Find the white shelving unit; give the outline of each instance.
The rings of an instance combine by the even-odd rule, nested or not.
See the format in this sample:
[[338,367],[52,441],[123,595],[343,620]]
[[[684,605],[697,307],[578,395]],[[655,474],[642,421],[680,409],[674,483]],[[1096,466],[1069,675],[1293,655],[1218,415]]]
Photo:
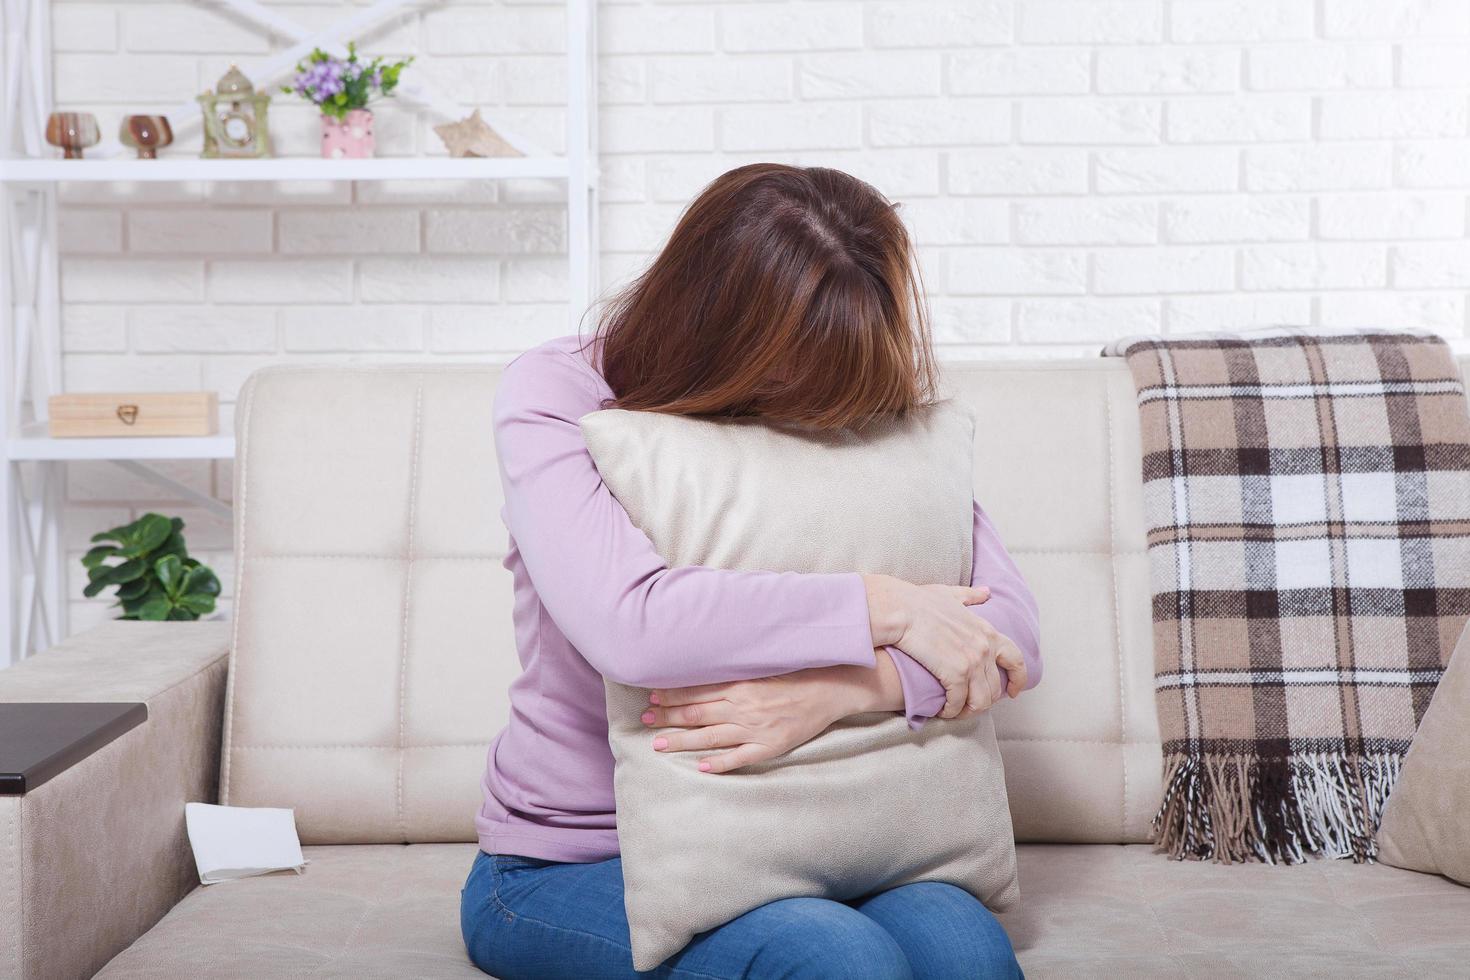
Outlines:
[[[526,156],[484,159],[415,158],[216,160],[170,157],[149,161],[120,157],[115,146],[99,147],[83,160],[64,160],[43,140],[46,120],[52,108],[49,6],[48,0],[0,0],[0,201],[0,338],[5,356],[0,369],[0,669],[66,636],[66,579],[60,522],[65,501],[64,465],[73,460],[107,460],[220,514],[229,508],[147,465],[164,459],[228,459],[234,457],[234,436],[158,438],[52,438],[47,435],[46,398],[62,389],[57,235],[58,184],[69,182],[358,181],[546,179],[566,188],[570,315],[573,329],[595,297],[597,252],[596,0],[566,0],[566,154],[557,156],[529,144],[501,125],[496,128]],[[258,62],[242,65],[258,86],[274,82],[314,47],[335,47],[419,0],[377,0],[368,6],[349,8],[341,22],[310,32],[254,0],[218,0],[238,14],[296,43]],[[396,94],[447,120],[469,113],[423,86],[404,83]],[[178,134],[197,124],[198,107],[190,100],[169,115]],[[494,124],[493,110],[483,113]]]
[[569,160],[560,156],[477,158],[394,157],[351,160],[329,160],[318,158],[275,158],[262,160],[165,158],[155,160],[123,159],[43,160],[0,158],[0,181],[10,183],[239,181],[474,179],[544,178],[565,179],[569,172]]

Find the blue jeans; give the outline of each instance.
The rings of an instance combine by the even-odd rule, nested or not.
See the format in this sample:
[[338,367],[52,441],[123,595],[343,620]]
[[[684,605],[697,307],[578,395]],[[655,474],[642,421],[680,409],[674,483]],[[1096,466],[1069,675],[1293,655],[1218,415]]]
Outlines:
[[957,886],[935,882],[914,883],[845,902],[805,897],[773,901],[699,936],[653,971],[639,974],[632,967],[620,858],[588,863],[567,863],[480,851],[475,858],[461,895],[461,927],[469,958],[483,971],[503,980],[588,980],[592,978],[699,978],[705,980],[832,977],[853,980],[955,980],[959,978],[1022,978],[1022,974],[1004,929],[982,903]]

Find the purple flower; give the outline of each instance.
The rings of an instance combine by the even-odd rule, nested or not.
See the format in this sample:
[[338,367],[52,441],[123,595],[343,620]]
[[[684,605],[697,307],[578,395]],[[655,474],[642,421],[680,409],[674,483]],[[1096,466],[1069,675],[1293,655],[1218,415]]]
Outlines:
[[[311,59],[299,64],[288,90],[335,114],[344,110],[363,106],[376,96],[382,96],[386,71],[398,72],[412,62],[412,58],[384,67],[381,58],[361,61],[344,59],[328,55],[319,49],[313,52]],[[336,100],[345,94],[349,96],[339,104]]]
[[330,59],[311,63],[309,67],[297,74],[294,80],[298,93],[319,105],[344,90],[347,65],[337,59]]

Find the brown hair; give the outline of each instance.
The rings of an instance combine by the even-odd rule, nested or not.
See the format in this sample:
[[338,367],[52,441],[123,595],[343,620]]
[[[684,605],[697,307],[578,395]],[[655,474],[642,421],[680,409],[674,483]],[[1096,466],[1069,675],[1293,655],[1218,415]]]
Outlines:
[[616,407],[691,415],[758,416],[773,422],[817,428],[859,427],[876,415],[906,410],[933,400],[936,372],[922,282],[909,237],[892,203],[869,184],[835,169],[762,163],[739,167],[713,180],[683,212],[666,246],[647,270],[613,298],[593,340]]

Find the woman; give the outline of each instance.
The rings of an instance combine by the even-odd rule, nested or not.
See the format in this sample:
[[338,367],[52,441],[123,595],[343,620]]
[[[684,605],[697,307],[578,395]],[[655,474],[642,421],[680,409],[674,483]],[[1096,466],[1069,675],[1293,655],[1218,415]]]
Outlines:
[[[590,344],[566,337],[526,352],[507,367],[497,394],[493,423],[512,547],[503,564],[514,574],[514,625],[523,672],[510,688],[511,720],[490,747],[477,826],[480,848],[462,894],[462,930],[471,960],[496,977],[631,977],[602,679],[653,689],[643,721],[650,727],[650,751],[698,751],[711,779],[779,755],[852,713],[904,710],[911,725],[981,711],[1036,684],[1040,676],[1035,602],[984,512],[974,505],[974,573],[970,587],[905,582],[884,575],[757,572],[667,566],[600,480],[578,428],[580,416],[607,406],[685,414],[754,416],[791,425],[859,428],[871,416],[908,409],[933,398],[935,371],[920,280],[909,240],[894,207],[870,186],[836,170],[760,164],[735,169],[712,182],[683,214],[667,245],[648,270],[615,300]],[[1005,931],[979,901],[954,885],[926,881],[844,902],[801,897],[769,903],[698,937],[651,975],[673,977],[910,977],[1019,976]]]

